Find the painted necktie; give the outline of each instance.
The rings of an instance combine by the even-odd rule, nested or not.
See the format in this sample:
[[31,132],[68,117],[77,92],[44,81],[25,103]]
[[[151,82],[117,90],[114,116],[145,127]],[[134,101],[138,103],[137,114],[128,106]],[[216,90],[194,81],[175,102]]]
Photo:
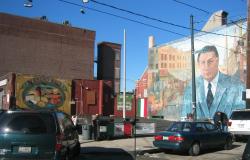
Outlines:
[[213,100],[213,95],[211,89],[212,85],[211,87],[211,83],[209,83],[208,86],[207,98],[207,102],[208,108],[210,108],[212,104]]

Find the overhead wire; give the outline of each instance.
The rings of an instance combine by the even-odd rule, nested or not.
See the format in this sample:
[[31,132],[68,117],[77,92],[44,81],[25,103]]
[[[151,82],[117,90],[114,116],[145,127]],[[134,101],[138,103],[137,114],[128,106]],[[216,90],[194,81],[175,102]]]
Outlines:
[[94,11],[105,14],[119,18],[127,20],[133,22],[146,26],[150,27],[164,31],[174,34],[181,36],[185,36],[186,38],[186,35],[178,33],[179,32],[176,32],[169,30],[159,27],[146,23],[135,20],[125,17],[117,15],[103,11],[89,7],[85,6],[75,3],[64,0],[57,0],[60,1],[64,3],[70,4],[76,6],[81,7]]
[[[170,25],[181,28],[190,30],[192,28],[176,24],[171,22],[160,20],[161,19],[151,17],[138,13],[124,9],[111,5],[105,3],[99,2],[95,0],[90,0],[90,1],[95,3],[101,5],[112,8],[118,10],[134,15],[142,17],[148,19],[155,21],[159,21],[158,22]],[[245,38],[233,35],[223,34],[212,32],[206,31],[195,29],[194,30],[194,31],[201,32],[208,34],[212,34],[216,35],[225,36],[231,37],[242,38],[244,39]]]
[[[212,13],[208,11],[195,6],[191,5],[187,3],[182,2],[178,0],[171,0],[180,4],[182,4],[191,8],[198,10],[207,14],[212,14]],[[230,22],[236,25],[240,28],[243,29],[243,28],[233,21],[231,19]],[[215,14],[216,17],[219,17],[223,19],[223,17]],[[225,19],[227,19],[226,17]]]
[[[66,0],[58,0],[58,1],[72,5],[85,8],[85,9],[89,9],[89,10],[101,13],[112,16],[123,19],[133,22],[149,27],[150,27],[164,31],[177,35],[184,37],[189,37],[189,35],[187,35],[176,32],[169,30],[159,27],[146,23],[131,19],[121,16],[110,13],[96,9],[82,5],[76,3],[70,2]],[[210,42],[204,41],[197,38],[194,38],[198,41],[205,43],[212,44],[212,43]],[[221,46],[217,44],[213,44],[214,45],[221,48],[228,49],[225,47]]]

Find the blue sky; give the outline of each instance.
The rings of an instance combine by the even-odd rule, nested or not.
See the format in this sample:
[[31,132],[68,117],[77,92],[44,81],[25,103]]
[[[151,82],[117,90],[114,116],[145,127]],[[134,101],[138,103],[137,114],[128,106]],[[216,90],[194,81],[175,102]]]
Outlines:
[[[33,0],[33,7],[29,8],[24,7],[24,3],[27,0],[0,0],[0,12],[8,13],[28,17],[36,17],[47,16],[48,20],[55,23],[61,23],[65,20],[69,20],[73,27],[84,28],[91,30],[96,31],[96,45],[101,42],[105,41],[109,42],[118,43],[123,45],[123,36],[124,28],[126,31],[126,79],[126,91],[131,91],[135,86],[135,81],[140,78],[148,63],[148,37],[152,35],[155,37],[155,44],[161,44],[182,38],[182,36],[168,32],[167,30],[189,36],[190,34],[190,30],[175,26],[178,25],[188,27],[190,26],[190,15],[194,15],[195,29],[201,29],[214,11],[223,10],[229,13],[228,18],[230,22],[242,18],[246,18],[247,14],[247,0],[164,0],[96,0],[96,1],[117,7],[118,8],[127,10],[166,22],[169,22],[177,25],[171,25],[155,21],[117,10],[97,3],[90,0],[88,3],[83,4],[81,0]],[[177,2],[179,1],[191,5],[193,8]],[[121,66],[121,78],[123,78],[123,63]],[[85,10],[85,15],[80,12],[81,8]],[[97,48],[95,48],[95,56],[96,58]],[[123,84],[121,87],[121,91],[123,91]],[[77,5],[69,4],[73,3]],[[132,21],[134,21],[140,22],[138,23]]]

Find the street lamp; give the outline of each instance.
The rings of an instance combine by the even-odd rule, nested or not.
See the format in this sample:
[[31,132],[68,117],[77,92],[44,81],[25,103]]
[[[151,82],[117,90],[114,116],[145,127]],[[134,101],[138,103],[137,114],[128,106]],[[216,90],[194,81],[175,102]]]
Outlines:
[[83,3],[88,3],[90,1],[88,0],[82,0]]
[[32,1],[33,0],[26,0],[25,4],[24,2],[24,7],[32,7],[33,6]]
[[85,11],[82,9],[80,9],[80,12],[83,14],[85,14]]

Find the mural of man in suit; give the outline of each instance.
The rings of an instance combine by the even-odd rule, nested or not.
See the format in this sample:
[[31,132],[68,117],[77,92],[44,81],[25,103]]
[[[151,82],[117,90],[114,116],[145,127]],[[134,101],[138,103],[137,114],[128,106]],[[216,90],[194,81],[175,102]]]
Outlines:
[[[212,119],[214,115],[217,111],[225,113],[229,118],[233,109],[241,109],[246,107],[245,101],[242,98],[242,91],[245,91],[245,85],[241,82],[239,78],[237,78],[221,73],[218,68],[219,64],[219,55],[217,50],[215,46],[205,46],[199,51],[197,60],[198,62],[198,66],[200,70],[200,76],[196,78],[196,114],[198,119]],[[190,83],[184,91],[183,104],[181,111],[182,120],[184,117],[185,119],[188,114],[193,113],[192,104],[192,86]]]

